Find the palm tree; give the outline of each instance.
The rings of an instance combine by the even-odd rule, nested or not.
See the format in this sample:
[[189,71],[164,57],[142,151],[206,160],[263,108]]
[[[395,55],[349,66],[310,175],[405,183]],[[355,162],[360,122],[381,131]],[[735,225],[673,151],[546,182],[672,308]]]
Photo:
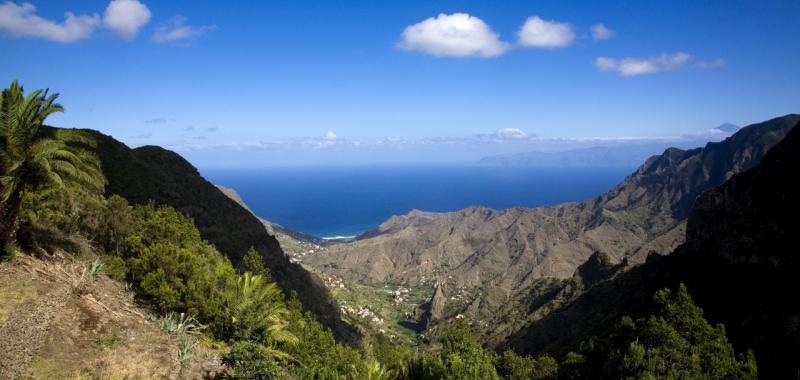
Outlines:
[[70,130],[56,130],[48,136],[42,127],[46,118],[55,113],[64,111],[63,107],[56,102],[59,94],[49,94],[49,90],[37,90],[25,96],[23,87],[16,80],[0,94],[0,245],[4,246],[13,242],[18,224],[20,205],[24,191],[37,191],[47,187],[64,187],[65,183],[76,183],[99,191],[106,184],[95,155],[79,147],[81,145],[93,146],[93,141],[82,132]]
[[275,283],[265,282],[263,276],[246,272],[238,278],[236,289],[228,298],[225,305],[227,317],[231,326],[231,338],[238,340],[260,341],[269,347],[269,352],[275,357],[282,360],[293,361],[289,355],[275,348],[276,344],[286,344],[293,345],[299,342],[298,338],[288,330],[288,321],[289,311],[283,299],[281,290]]

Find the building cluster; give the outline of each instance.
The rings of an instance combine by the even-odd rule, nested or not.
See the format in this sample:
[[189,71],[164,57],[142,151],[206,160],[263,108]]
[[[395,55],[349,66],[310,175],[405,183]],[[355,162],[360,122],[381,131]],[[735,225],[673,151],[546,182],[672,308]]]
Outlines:
[[401,286],[396,289],[387,291],[392,297],[391,304],[397,306],[407,301],[409,292],[409,289]]
[[353,308],[345,306],[341,306],[341,311],[343,314],[358,317],[362,319],[368,320],[381,327],[384,323],[384,319],[379,316],[367,307],[365,306],[360,306]]
[[326,286],[330,289],[346,289],[346,285],[345,287],[343,280],[341,278],[334,276],[331,275],[323,277],[323,280]]
[[287,252],[289,256],[290,262],[295,263],[300,263],[306,255],[311,255],[325,251],[328,249],[324,247],[317,244],[303,242],[299,242],[299,250],[289,251],[287,248]]

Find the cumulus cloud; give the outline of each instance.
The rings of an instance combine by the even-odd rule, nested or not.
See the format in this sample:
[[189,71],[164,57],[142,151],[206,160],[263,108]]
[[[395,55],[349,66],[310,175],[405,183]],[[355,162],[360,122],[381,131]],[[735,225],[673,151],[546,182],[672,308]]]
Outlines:
[[442,57],[465,57],[470,56],[491,57],[500,55],[508,50],[509,44],[500,40],[498,35],[485,23],[480,19],[465,13],[455,13],[450,15],[444,14],[429,18],[421,22],[407,27],[402,34],[402,39],[398,44],[399,48],[409,51],[415,51]]
[[612,38],[616,35],[615,31],[605,26],[605,25],[601,23],[594,25],[591,29],[592,39],[596,41],[605,40]]
[[167,22],[160,25],[155,29],[153,36],[153,40],[158,43],[165,43],[174,41],[185,40],[201,36],[214,29],[214,26],[194,26],[187,24],[188,19],[181,15],[177,15]]
[[601,71],[613,71],[622,76],[635,76],[675,70],[684,66],[691,60],[692,56],[689,53],[680,52],[672,54],[662,54],[658,56],[649,58],[633,58],[629,57],[618,60],[607,57],[598,57],[595,61],[595,67]]
[[35,14],[37,8],[28,2],[20,5],[8,1],[0,5],[0,33],[14,37],[27,37],[42,38],[63,43],[71,43],[89,37],[100,22],[99,15],[76,15],[71,12],[66,12],[64,21],[60,23],[43,18]]
[[333,141],[337,140],[338,137],[337,136],[333,131],[330,130],[326,132],[324,136],[324,140],[329,141]]
[[728,63],[723,59],[719,58],[708,61],[700,61],[696,63],[695,62],[695,67],[703,69],[710,69],[719,68],[724,66]]
[[127,39],[132,39],[137,36],[141,27],[148,23],[151,17],[151,13],[146,5],[137,0],[112,0],[106,9],[103,20],[105,26],[120,36]]
[[569,46],[574,40],[575,36],[572,25],[568,23],[559,22],[551,20],[544,20],[537,16],[529,17],[517,33],[520,45],[531,47],[535,47],[552,48]]

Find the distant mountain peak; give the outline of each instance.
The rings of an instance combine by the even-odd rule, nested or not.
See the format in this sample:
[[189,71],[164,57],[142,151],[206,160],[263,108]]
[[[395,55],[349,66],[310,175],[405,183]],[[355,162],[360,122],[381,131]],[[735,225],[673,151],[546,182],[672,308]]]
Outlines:
[[724,123],[716,127],[712,128],[712,132],[717,133],[731,134],[734,133],[740,129],[741,129],[741,127],[737,125],[727,122]]

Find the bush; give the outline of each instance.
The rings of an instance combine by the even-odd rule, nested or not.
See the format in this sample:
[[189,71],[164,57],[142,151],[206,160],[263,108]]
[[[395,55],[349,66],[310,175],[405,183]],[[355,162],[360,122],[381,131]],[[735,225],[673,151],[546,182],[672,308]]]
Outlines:
[[675,292],[665,289],[656,292],[649,315],[636,319],[624,315],[608,335],[594,338],[583,343],[579,353],[570,352],[558,371],[562,378],[581,378],[590,373],[603,378],[700,378],[723,379],[755,379],[757,375],[756,362],[751,352],[736,356],[732,345],[728,342],[723,325],[712,326],[704,319],[702,310],[694,304],[685,286],[681,284]]
[[496,366],[498,373],[503,379],[514,380],[535,380],[556,379],[558,372],[558,363],[551,357],[546,355],[535,358],[528,356],[519,356],[512,351],[507,351],[497,357]]
[[222,356],[222,361],[229,369],[227,377],[233,379],[271,379],[282,378],[279,364],[275,361],[273,357],[263,345],[250,341],[236,342],[228,352]]
[[484,350],[473,335],[467,323],[462,319],[458,319],[452,323],[442,335],[440,339],[442,346],[441,356],[447,370],[445,377],[459,379],[463,378],[478,379],[500,379],[494,366],[492,355]]
[[0,261],[7,262],[12,261],[16,255],[17,247],[15,244],[11,243],[6,243],[4,247],[3,248],[2,256],[0,256]]
[[111,278],[118,281],[124,281],[126,277],[127,273],[127,266],[124,259],[118,256],[107,255],[102,257],[102,259],[105,264],[104,268],[104,272]]

